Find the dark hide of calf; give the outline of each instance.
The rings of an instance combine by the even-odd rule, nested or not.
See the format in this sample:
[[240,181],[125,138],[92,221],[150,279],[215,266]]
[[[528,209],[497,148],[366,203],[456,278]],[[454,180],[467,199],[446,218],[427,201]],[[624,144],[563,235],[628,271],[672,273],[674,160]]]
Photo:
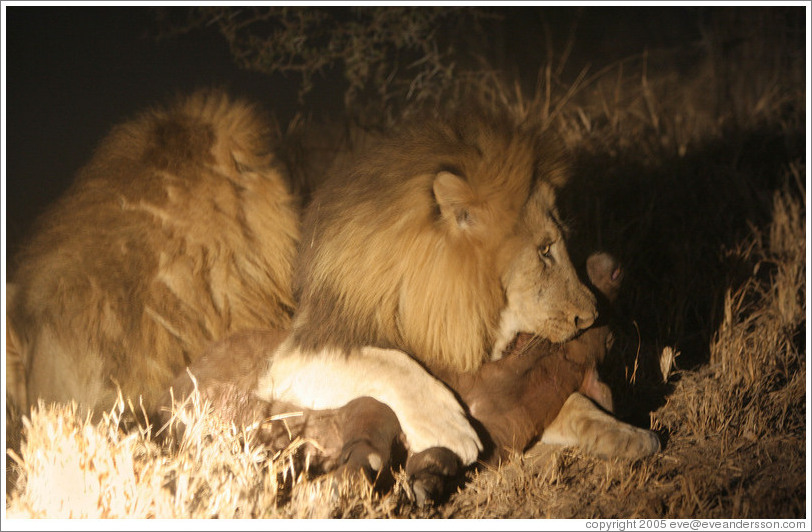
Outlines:
[[[342,468],[351,471],[363,471],[371,478],[375,479],[383,464],[391,463],[393,450],[398,456],[405,455],[399,423],[393,411],[383,403],[368,397],[357,398],[339,409],[327,410],[303,409],[296,405],[279,401],[270,403],[256,397],[253,392],[257,383],[257,377],[287,333],[282,331],[258,330],[237,334],[214,344],[182,374],[176,377],[171,391],[163,396],[162,423],[169,423],[172,418],[170,406],[174,395],[176,404],[187,399],[197,385],[201,398],[210,402],[213,413],[227,422],[232,422],[237,426],[249,426],[259,424],[257,435],[260,441],[274,450],[282,450],[298,439],[305,442],[302,448],[302,458],[312,474],[317,474]],[[184,427],[176,423],[173,431],[177,437]]]

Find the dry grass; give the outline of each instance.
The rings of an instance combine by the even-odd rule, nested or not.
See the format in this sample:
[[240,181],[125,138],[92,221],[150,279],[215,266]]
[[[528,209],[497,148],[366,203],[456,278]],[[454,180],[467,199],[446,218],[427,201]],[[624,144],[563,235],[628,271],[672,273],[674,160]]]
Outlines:
[[[310,479],[304,473],[296,445],[279,454],[252,443],[250,430],[220,424],[201,403],[194,406],[184,439],[168,443],[140,426],[118,430],[123,405],[96,424],[77,417],[72,406],[40,407],[24,422],[25,438],[13,463],[18,478],[6,497],[8,517],[333,517],[536,518],[645,517],[802,518],[806,516],[807,370],[806,217],[808,172],[805,163],[804,115],[806,111],[803,56],[793,25],[769,10],[742,20],[737,10],[730,10],[733,21],[711,20],[702,49],[642,55],[582,76],[561,88],[550,68],[541,68],[538,88],[531,98],[520,98],[522,89],[495,90],[496,96],[546,117],[576,153],[576,175],[559,201],[571,227],[574,260],[599,247],[616,253],[626,265],[628,281],[618,304],[625,319],[618,323],[618,340],[603,374],[616,393],[619,416],[641,426],[650,426],[660,434],[665,447],[659,455],[633,463],[599,460],[572,450],[538,446],[495,469],[471,472],[466,486],[437,508],[413,508],[402,474],[392,491],[379,495],[363,485],[346,485],[330,477]],[[15,418],[11,416],[8,442],[14,443]]]
[[[75,405],[39,405],[23,422],[26,438],[22,445],[21,456],[11,452],[19,483],[7,499],[7,517],[62,518],[321,518],[346,516],[356,506],[365,506],[377,513],[386,513],[385,507],[373,499],[370,487],[327,476],[309,480],[306,470],[306,456],[300,451],[304,442],[298,439],[285,449],[274,451],[254,443],[254,427],[238,427],[223,422],[196,393],[174,409],[172,422],[153,435],[149,428],[131,422],[133,409],[121,401],[97,423],[78,416]],[[172,425],[180,423],[185,429],[175,440]]]

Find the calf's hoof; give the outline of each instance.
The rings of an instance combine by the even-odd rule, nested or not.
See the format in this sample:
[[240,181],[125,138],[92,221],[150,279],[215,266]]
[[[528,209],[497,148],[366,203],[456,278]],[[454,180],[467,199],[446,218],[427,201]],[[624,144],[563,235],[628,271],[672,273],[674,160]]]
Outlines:
[[415,503],[420,506],[432,503],[440,503],[450,495],[452,489],[459,486],[463,470],[462,463],[458,456],[447,448],[439,447],[432,447],[421,452],[410,456],[407,461],[406,468]]
[[349,474],[363,474],[370,483],[375,484],[384,469],[389,467],[390,454],[388,449],[378,449],[368,440],[364,439],[360,439],[346,443],[343,447],[339,462],[339,470]]

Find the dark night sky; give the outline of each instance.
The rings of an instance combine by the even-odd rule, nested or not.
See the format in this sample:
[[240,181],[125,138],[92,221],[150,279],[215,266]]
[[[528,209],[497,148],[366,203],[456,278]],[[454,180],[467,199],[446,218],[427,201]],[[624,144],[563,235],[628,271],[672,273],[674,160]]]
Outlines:
[[[6,187],[7,252],[12,255],[36,215],[65,189],[75,172],[90,158],[93,148],[112,126],[150,105],[161,103],[178,93],[213,85],[225,87],[235,94],[258,100],[275,113],[283,125],[295,110],[294,83],[272,82],[270,77],[238,69],[231,61],[225,40],[213,31],[195,33],[159,42],[146,38],[147,29],[155,27],[153,13],[146,7],[42,7],[13,6],[6,9],[6,128],[6,167],[2,176]],[[587,10],[580,27],[589,38],[578,38],[581,57],[608,60],[641,50],[646,40],[679,39],[687,27],[685,10],[648,9],[646,17],[648,31],[640,31],[640,12],[610,8],[599,13]],[[537,47],[539,36],[533,32],[516,31],[509,34],[509,45],[525,49]],[[570,19],[575,10],[562,8],[556,12]],[[519,24],[528,17],[526,12],[513,11]]]

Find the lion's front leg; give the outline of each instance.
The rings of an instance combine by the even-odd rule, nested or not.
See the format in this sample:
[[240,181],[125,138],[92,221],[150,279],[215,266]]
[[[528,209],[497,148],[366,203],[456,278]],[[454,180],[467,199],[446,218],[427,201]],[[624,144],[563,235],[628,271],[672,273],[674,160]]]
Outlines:
[[261,399],[286,401],[316,410],[338,408],[358,397],[369,396],[389,406],[397,416],[411,452],[417,453],[433,447],[445,447],[457,454],[465,465],[473,463],[482,449],[482,445],[463,408],[453,393],[441,382],[432,376],[408,355],[399,350],[365,347],[348,354],[337,351],[325,350],[315,353],[304,353],[288,339],[279,347],[267,370],[259,379],[256,393]]
[[600,409],[589,399],[579,393],[573,393],[568,399],[552,423],[544,431],[541,441],[545,443],[578,447],[587,453],[606,458],[617,457],[636,459],[650,455],[660,450],[660,441],[653,432],[635,427],[617,419]]

